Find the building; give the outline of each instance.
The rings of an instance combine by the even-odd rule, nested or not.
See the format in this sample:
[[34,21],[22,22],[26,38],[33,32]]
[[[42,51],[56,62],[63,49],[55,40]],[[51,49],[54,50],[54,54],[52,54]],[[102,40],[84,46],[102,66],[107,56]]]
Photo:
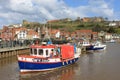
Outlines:
[[47,21],[47,23],[55,23],[61,21],[59,20],[51,20]]
[[9,40],[14,40],[14,32],[13,28],[10,28],[6,26],[3,26],[3,29],[1,31],[1,36],[2,40],[11,41]]
[[33,40],[32,39],[40,38],[40,37],[39,33],[34,31],[35,30],[29,29],[27,31],[27,39]]
[[6,41],[15,40],[21,40],[21,41],[30,39],[39,38],[39,36],[38,32],[36,32],[33,30],[22,27],[12,27],[4,26],[2,30],[1,31],[1,36],[2,40],[8,40]]
[[100,22],[104,21],[104,18],[100,17],[86,17],[82,18],[82,21],[85,22]]
[[98,33],[96,32],[91,31],[93,30],[82,29],[84,30],[76,30],[76,36],[80,37],[78,38],[87,39],[96,39],[98,37]]
[[120,27],[120,21],[110,21],[109,24],[110,28],[111,27],[117,28]]
[[84,17],[83,19],[82,17],[82,22],[90,22],[90,18],[88,17]]

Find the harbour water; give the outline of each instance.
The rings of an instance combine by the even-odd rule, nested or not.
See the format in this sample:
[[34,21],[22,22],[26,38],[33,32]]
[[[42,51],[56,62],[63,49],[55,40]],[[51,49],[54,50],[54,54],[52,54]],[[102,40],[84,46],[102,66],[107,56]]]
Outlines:
[[16,56],[8,58],[0,59],[0,80],[120,80],[120,44],[118,43],[106,43],[107,45],[107,49],[104,51],[96,51],[92,53],[82,54],[78,62],[70,66],[69,66],[59,69],[53,71],[43,72],[34,73],[20,74],[19,72],[19,68],[17,63],[17,59]]

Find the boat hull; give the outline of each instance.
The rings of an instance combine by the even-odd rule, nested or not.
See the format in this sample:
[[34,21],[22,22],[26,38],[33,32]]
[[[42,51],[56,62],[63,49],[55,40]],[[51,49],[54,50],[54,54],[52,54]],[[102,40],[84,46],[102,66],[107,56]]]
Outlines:
[[106,46],[98,47],[90,46],[85,48],[87,49],[85,50],[105,50],[106,48]]
[[54,62],[50,63],[52,62],[47,63],[49,62],[45,63],[44,61],[44,63],[36,62],[28,62],[22,61],[18,61],[20,72],[27,72],[40,71],[44,71],[56,69],[61,67],[69,65],[74,63],[80,58],[73,58],[75,59],[65,60],[67,61]]

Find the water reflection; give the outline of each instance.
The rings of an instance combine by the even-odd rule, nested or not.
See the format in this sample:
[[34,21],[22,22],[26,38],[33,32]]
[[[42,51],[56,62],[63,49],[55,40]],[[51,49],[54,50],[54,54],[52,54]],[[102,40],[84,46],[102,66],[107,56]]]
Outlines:
[[65,67],[52,71],[44,72],[35,73],[31,73],[27,74],[29,73],[25,74],[21,74],[20,79],[21,80],[74,80],[75,75],[74,77],[75,73],[76,75],[76,71],[74,70],[78,70],[81,68],[77,68],[78,65],[77,64],[73,64],[73,65]]
[[18,67],[17,62],[16,56],[12,56],[14,57],[11,57],[0,59],[0,80],[17,80],[19,78],[18,69],[17,65]]
[[106,56],[106,51],[95,51],[92,53],[93,52],[86,54],[82,54],[80,60],[81,75],[80,75],[79,79],[84,80],[94,80],[94,78],[97,80],[99,76],[97,78],[96,75],[99,74],[100,71],[100,75],[102,70],[101,67],[103,67],[102,63],[103,65],[103,59],[105,54]]
[[4,67],[15,62],[16,62],[17,59],[16,56],[12,56],[14,57],[11,57],[0,59],[0,68]]

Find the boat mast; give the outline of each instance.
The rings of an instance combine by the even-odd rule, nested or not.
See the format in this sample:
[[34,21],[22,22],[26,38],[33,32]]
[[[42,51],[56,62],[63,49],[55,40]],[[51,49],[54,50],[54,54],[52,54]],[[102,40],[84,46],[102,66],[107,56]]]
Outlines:
[[45,28],[45,35],[42,42],[43,42],[47,39],[51,42],[52,42],[50,38],[49,32],[47,26],[45,26],[45,23],[43,27]]

